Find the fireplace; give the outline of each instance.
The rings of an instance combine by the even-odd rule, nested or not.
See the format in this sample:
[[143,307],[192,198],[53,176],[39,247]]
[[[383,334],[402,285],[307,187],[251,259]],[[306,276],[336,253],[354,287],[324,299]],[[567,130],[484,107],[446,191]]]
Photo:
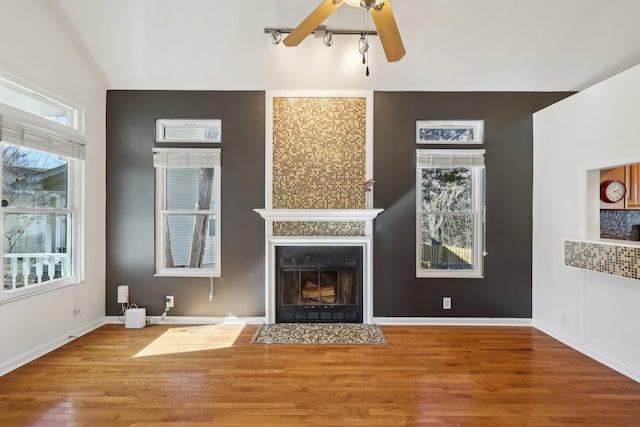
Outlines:
[[277,246],[275,260],[276,280],[276,323],[302,322],[313,323],[321,322],[326,323],[338,322],[355,323],[363,323],[363,246]]
[[[383,209],[255,209],[265,220],[266,247],[265,322],[271,324],[278,322],[354,322],[370,324],[373,320],[372,240],[374,219]],[[357,235],[323,235],[317,234],[295,235],[282,234],[278,224],[283,222],[293,225],[339,224],[342,232],[353,224],[363,224]],[[306,226],[305,232],[315,231]]]

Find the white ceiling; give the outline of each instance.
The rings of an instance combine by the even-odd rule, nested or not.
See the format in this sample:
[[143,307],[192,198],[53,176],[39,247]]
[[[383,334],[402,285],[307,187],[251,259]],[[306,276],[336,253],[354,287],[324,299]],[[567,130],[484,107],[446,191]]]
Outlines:
[[[274,46],[264,31],[265,27],[293,28],[319,4],[321,0],[52,0],[52,6],[76,40],[95,64],[111,89],[254,90],[277,89],[347,89],[433,91],[533,91],[580,90],[640,63],[640,0],[392,0],[393,10],[408,54],[397,63],[387,63],[377,39],[372,40],[369,59],[371,75],[366,78],[357,49],[357,36],[336,36],[330,49],[312,35],[297,47]],[[362,30],[364,19],[360,10],[344,5],[325,22],[329,29]]]

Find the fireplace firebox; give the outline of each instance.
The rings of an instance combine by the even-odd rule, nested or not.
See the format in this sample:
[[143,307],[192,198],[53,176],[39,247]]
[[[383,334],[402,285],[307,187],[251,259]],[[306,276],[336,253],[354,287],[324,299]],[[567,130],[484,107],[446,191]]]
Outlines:
[[363,323],[363,248],[359,246],[278,246],[276,250],[276,323],[306,322],[311,323]]

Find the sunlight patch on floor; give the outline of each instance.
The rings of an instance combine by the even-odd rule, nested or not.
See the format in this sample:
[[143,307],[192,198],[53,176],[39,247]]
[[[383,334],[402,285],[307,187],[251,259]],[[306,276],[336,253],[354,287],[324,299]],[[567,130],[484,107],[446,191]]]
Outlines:
[[200,351],[219,349],[232,347],[245,325],[239,324],[220,324],[216,325],[209,325],[178,327],[172,328],[168,330],[142,350],[133,357],[143,357]]

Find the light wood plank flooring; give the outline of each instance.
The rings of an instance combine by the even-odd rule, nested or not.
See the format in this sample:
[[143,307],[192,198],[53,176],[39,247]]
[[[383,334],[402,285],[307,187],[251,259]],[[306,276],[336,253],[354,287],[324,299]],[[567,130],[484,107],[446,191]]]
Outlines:
[[388,346],[281,345],[250,344],[257,326],[195,326],[155,325],[141,329],[126,329],[121,325],[106,325],[31,363],[0,378],[0,426],[213,426],[539,426],[562,425],[640,426],[640,385],[533,329],[526,327],[477,327],[383,326]]

